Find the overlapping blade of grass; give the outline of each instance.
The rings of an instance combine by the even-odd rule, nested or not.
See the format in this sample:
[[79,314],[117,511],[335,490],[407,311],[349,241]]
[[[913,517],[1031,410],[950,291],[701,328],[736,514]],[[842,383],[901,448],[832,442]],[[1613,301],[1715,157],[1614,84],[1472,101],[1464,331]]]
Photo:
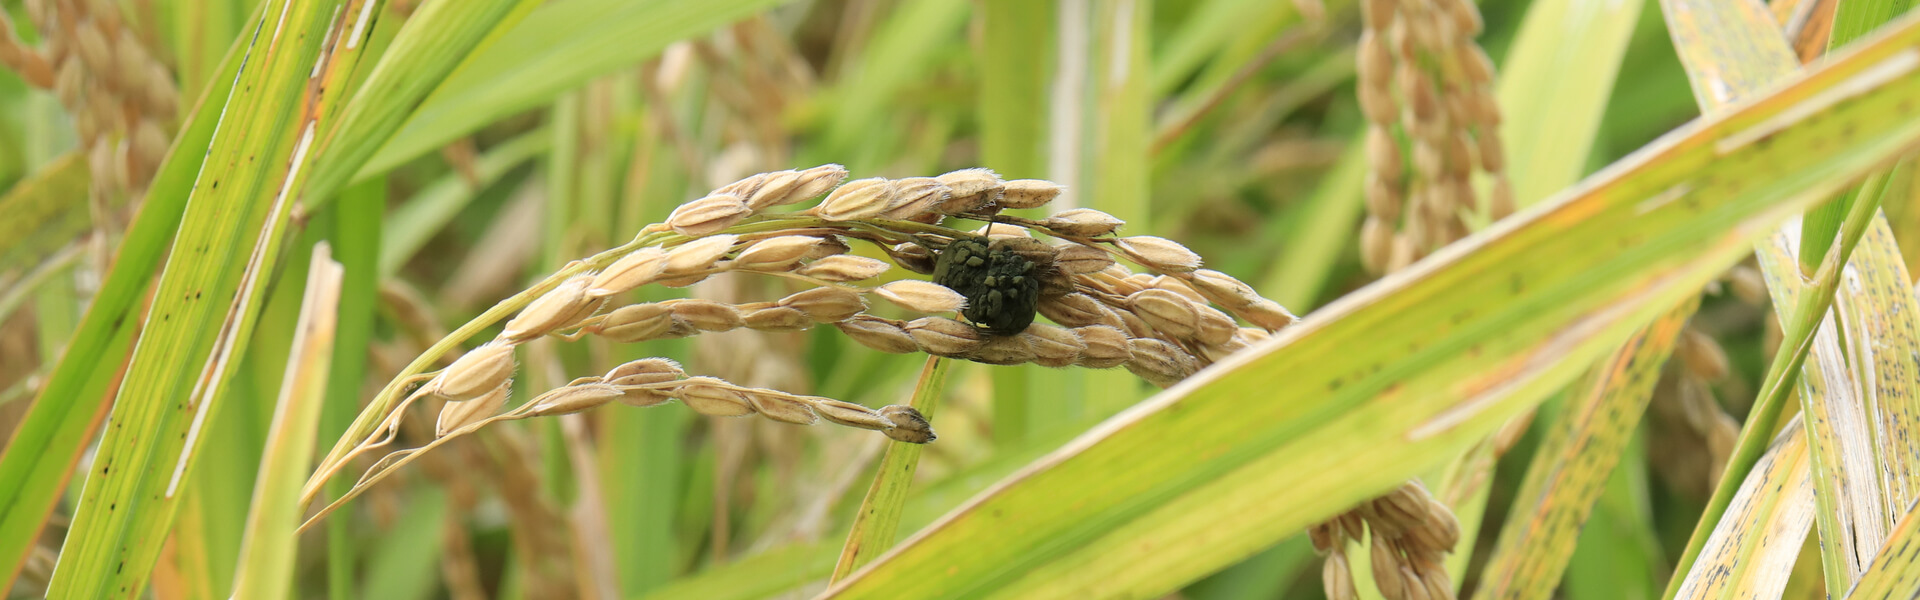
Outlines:
[[[1920,353],[1910,282],[1884,217],[1876,215],[1847,264],[1848,283],[1835,290],[1833,317],[1813,334],[1808,362],[1799,372],[1798,387],[1814,467],[1818,521],[1822,535],[1823,564],[1829,589],[1843,589],[1856,577],[1879,546],[1898,509],[1911,502],[1920,455],[1910,432],[1920,412],[1914,401],[1920,386],[1912,361],[1888,358]],[[1665,5],[1673,23],[1670,29],[1704,112],[1718,111],[1735,99],[1761,91],[1798,70],[1798,61],[1763,6],[1753,3],[1705,3],[1674,0]],[[1791,223],[1755,249],[1776,307],[1797,307],[1810,265],[1819,263],[1852,203],[1830,202],[1808,214],[1807,223],[1815,223],[1820,212],[1839,208],[1843,214],[1826,216],[1819,241],[1802,239],[1797,224]],[[1878,203],[1878,187],[1858,201]],[[1789,314],[1782,313],[1782,326],[1791,325]]]
[[235,43],[202,101],[189,113],[148,190],[148,197],[122,240],[112,272],[106,277],[66,350],[0,456],[0,586],[10,586],[64,488],[75,464],[90,440],[108,399],[107,391],[118,384],[126,355],[141,321],[135,304],[143,301],[153,271],[177,227],[191,186],[201,164],[240,63],[242,44]]
[[1920,21],[1904,21],[1895,32],[1728,116],[1691,125],[1542,207],[1327,308],[1271,341],[1117,417],[970,502],[828,593],[837,598],[1104,595],[1154,595],[1229,563],[1444,461],[1574,378],[1585,366],[1739,258],[1759,233],[1920,141],[1920,80],[1905,76],[1920,66]]
[[[420,10],[392,46],[409,50],[391,54],[363,80],[357,74],[378,2],[370,4],[276,3],[263,8],[241,63],[258,65],[242,71],[217,127],[230,133],[215,137],[207,155],[213,166],[199,172],[189,213],[156,293],[157,303],[142,341],[147,353],[129,368],[128,395],[99,453],[100,469],[90,479],[53,584],[55,591],[89,596],[109,590],[120,595],[139,594],[175,510],[178,480],[191,473],[197,432],[226,383],[230,358],[244,354],[262,288],[277,256],[290,208],[305,192],[322,198],[338,188],[358,165],[372,150],[353,147],[388,137],[406,113],[504,16],[513,3],[500,0],[444,8],[437,4]],[[314,168],[302,176],[311,149]]]
[[325,243],[314,249],[285,376],[280,392],[248,519],[234,586],[235,598],[268,598],[285,594],[292,575],[297,546],[296,528],[299,522],[299,492],[313,452],[321,409],[328,383],[344,269],[333,261]]
[[1698,297],[1690,298],[1632,335],[1628,342],[1588,372],[1573,387],[1563,411],[1538,448],[1515,497],[1517,501],[1500,529],[1499,539],[1481,575],[1476,598],[1551,598],[1576,547],[1577,539],[1632,436],[1682,328],[1697,308]]
[[[923,445],[890,441],[873,481],[858,511],[833,573],[833,580],[841,579],[885,552],[895,544],[902,511],[917,469]],[[923,368],[910,405],[929,419],[933,418],[937,406],[945,393],[947,374],[951,367],[951,361],[929,355]]]
[[1798,417],[1780,431],[1765,454],[1742,481],[1723,518],[1707,540],[1698,561],[1690,572],[1674,575],[1679,582],[1676,597],[1691,600],[1780,597],[1813,519],[1813,495],[1806,438]]
[[179,481],[190,475],[197,434],[228,376],[228,361],[244,349],[264,283],[262,258],[277,255],[280,232],[291,207],[287,193],[304,163],[311,139],[312,79],[337,11],[325,2],[271,2],[264,11],[284,18],[256,20],[241,71],[219,125],[228,135],[215,135],[206,159],[212,167],[201,171],[167,266],[158,282],[154,303],[79,503],[48,592],[54,597],[139,597],[176,512]]
[[775,4],[778,0],[583,0],[548,3],[493,39],[481,52],[467,59],[457,74],[445,81],[363,168],[363,175],[383,172],[516,112],[536,107],[596,76],[627,67],[656,54],[672,42],[691,37]]
[[[1876,218],[1849,260],[1848,281],[1835,293],[1832,316],[1815,332],[1812,351],[1800,375],[1798,391],[1811,445],[1817,518],[1823,538],[1822,555],[1829,589],[1847,588],[1881,546],[1897,512],[1911,502],[1915,462],[1911,429],[1916,426],[1913,354],[1917,349],[1913,313],[1916,309],[1898,249],[1883,218]],[[1803,246],[1799,228],[1790,223],[1759,248],[1758,255],[1776,306],[1794,306],[1804,287],[1794,253]]]

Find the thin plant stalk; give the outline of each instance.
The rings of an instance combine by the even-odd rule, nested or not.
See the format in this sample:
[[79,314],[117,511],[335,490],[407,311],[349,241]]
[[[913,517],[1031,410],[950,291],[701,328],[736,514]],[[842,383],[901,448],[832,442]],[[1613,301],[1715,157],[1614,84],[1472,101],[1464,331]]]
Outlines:
[[[924,445],[893,441],[889,444],[873,483],[863,500],[830,581],[836,582],[846,577],[895,545],[901,515]],[[930,422],[944,388],[951,362],[937,356],[929,356],[923,368],[910,405]]]

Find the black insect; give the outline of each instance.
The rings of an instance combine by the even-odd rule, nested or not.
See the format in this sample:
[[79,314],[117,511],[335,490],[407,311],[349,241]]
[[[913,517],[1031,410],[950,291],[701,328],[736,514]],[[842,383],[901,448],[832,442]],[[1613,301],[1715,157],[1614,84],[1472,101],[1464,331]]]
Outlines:
[[1033,323],[1041,296],[1040,265],[1011,246],[1008,240],[996,240],[990,244],[985,239],[959,239],[947,244],[938,254],[932,280],[958,292],[968,300],[961,314],[980,329],[992,335],[1017,335]]

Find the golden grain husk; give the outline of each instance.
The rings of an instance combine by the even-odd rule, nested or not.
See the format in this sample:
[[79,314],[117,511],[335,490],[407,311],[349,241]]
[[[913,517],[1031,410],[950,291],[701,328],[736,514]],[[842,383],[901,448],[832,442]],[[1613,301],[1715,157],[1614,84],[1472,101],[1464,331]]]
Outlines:
[[923,317],[907,323],[906,330],[923,351],[937,356],[956,357],[964,357],[984,344],[983,336],[977,329],[970,325],[945,317]]
[[1177,242],[1156,236],[1132,236],[1118,239],[1117,245],[1144,266],[1165,272],[1190,272],[1201,267],[1201,257]]
[[685,299],[671,302],[671,310],[673,317],[683,321],[702,331],[726,331],[738,328],[745,324],[739,309],[729,304],[703,299]]
[[730,251],[738,236],[730,234],[725,234],[696,239],[680,245],[667,251],[662,276],[668,278],[681,277],[705,272],[714,268],[719,260]]
[[1094,237],[1113,233],[1123,226],[1125,222],[1107,213],[1092,209],[1078,208],[1059,212],[1041,221],[1042,225],[1053,231],[1064,235],[1082,237]]
[[855,341],[869,348],[884,352],[900,354],[916,352],[920,347],[913,337],[900,325],[890,320],[863,315],[859,315],[851,319],[833,324],[841,331]]
[[740,251],[730,263],[733,269],[769,272],[782,272],[790,270],[812,251],[822,240],[817,237],[798,235],[786,235],[760,240],[753,243]]
[[761,331],[797,331],[809,329],[814,325],[814,321],[805,313],[792,307],[772,306],[748,311],[743,315],[745,327]]
[[772,390],[760,389],[744,390],[743,394],[752,407],[764,417],[777,421],[801,425],[811,425],[817,422],[818,418],[813,408],[809,404],[794,396]]
[[1074,332],[1086,346],[1079,354],[1076,364],[1083,367],[1104,369],[1123,365],[1132,359],[1132,352],[1128,334],[1120,329],[1109,325],[1091,325],[1073,328]]
[[894,183],[884,178],[869,178],[849,182],[836,189],[819,205],[812,209],[810,213],[830,221],[845,221],[867,219],[881,215],[892,202],[894,195]]
[[445,436],[458,429],[495,415],[504,405],[510,395],[510,381],[504,381],[477,398],[462,402],[449,402],[443,405],[436,422],[436,436]]
[[741,416],[751,414],[755,411],[752,406],[735,386],[717,378],[702,376],[689,378],[681,385],[673,389],[670,394],[695,411],[709,416]]
[[676,232],[689,237],[700,237],[717,233],[739,222],[754,212],[740,197],[729,194],[715,194],[691,201],[676,208],[669,216],[666,223]]
[[1020,179],[1005,182],[1002,187],[1002,195],[996,204],[1002,209],[1029,209],[1041,207],[1053,201],[1064,191],[1065,187],[1052,181],[1033,179]]
[[854,255],[837,255],[818,259],[795,271],[796,274],[831,282],[847,282],[869,279],[885,273],[892,266],[885,261]]
[[994,204],[1000,199],[1004,184],[1000,177],[991,170],[983,168],[974,168],[955,171],[940,175],[936,178],[950,189],[950,197],[939,205],[938,212],[949,214],[963,214],[970,213]]
[[589,275],[580,275],[569,279],[531,303],[506,324],[501,334],[503,338],[517,341],[533,338],[575,323],[589,315],[580,315],[580,309],[599,300],[586,298],[585,292],[595,277]]
[[966,298],[958,292],[938,284],[917,280],[898,280],[873,289],[874,293],[894,304],[910,311],[925,313],[948,313],[960,311],[966,305]]
[[925,444],[934,441],[937,437],[927,421],[917,410],[906,406],[891,405],[881,408],[879,414],[892,426],[882,429],[883,433],[892,439],[908,443]]
[[588,297],[605,297],[620,294],[657,280],[664,270],[666,263],[666,250],[659,247],[645,247],[623,256],[594,277],[587,292]]
[[490,342],[474,349],[463,355],[432,380],[427,391],[450,401],[463,401],[478,397],[504,384],[511,376],[515,367],[512,344]]
[[628,343],[668,337],[674,323],[670,307],[657,303],[644,303],[626,306],[609,313],[598,322],[587,327],[588,332],[615,342]]
[[834,287],[819,287],[792,294],[780,300],[779,305],[801,311],[814,321],[822,323],[834,323],[848,319],[865,311],[869,307],[861,294],[844,288]]
[[533,416],[554,416],[579,412],[604,405],[622,397],[624,393],[618,387],[602,383],[592,383],[583,385],[571,385],[553,390],[536,399],[533,407],[529,413]]
[[882,430],[895,426],[892,422],[881,416],[879,412],[859,404],[823,398],[812,398],[811,402],[816,413],[823,419],[836,424],[870,430]]

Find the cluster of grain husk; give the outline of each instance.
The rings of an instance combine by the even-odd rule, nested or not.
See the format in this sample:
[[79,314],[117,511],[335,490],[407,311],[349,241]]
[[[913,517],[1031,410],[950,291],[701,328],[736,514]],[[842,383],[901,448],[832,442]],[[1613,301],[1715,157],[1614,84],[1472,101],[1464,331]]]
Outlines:
[[[1464,0],[1370,0],[1362,3],[1364,27],[1358,51],[1358,95],[1368,123],[1366,147],[1370,169],[1365,194],[1368,214],[1361,233],[1362,263],[1376,274],[1396,271],[1436,249],[1469,234],[1468,216],[1482,211],[1495,220],[1514,211],[1514,197],[1505,173],[1505,156],[1498,132],[1501,116],[1494,96],[1492,63],[1473,38],[1482,30],[1482,18],[1473,4]],[[1489,174],[1491,182],[1483,208],[1471,180],[1476,170]]]
[[[933,177],[848,179],[844,167],[828,166],[751,175],[680,206],[661,224],[645,227],[631,243],[573,263],[451,334],[414,362],[420,366],[503,319],[499,332],[435,373],[402,372],[382,397],[424,380],[388,413],[383,430],[374,432],[347,457],[387,444],[410,403],[430,398],[442,401],[431,447],[498,421],[561,415],[616,404],[645,408],[676,401],[703,415],[763,418],[799,426],[823,422],[880,432],[893,440],[926,444],[937,437],[925,418],[908,406],[869,407],[691,374],[665,358],[642,359],[541,392],[510,410],[516,347],[546,336],[567,342],[591,336],[620,344],[743,329],[779,332],[831,327],[863,346],[889,353],[918,352],[994,365],[1121,368],[1166,387],[1296,321],[1292,313],[1226,273],[1202,268],[1201,257],[1177,242],[1153,236],[1119,236],[1122,221],[1099,211],[1078,208],[1037,220],[1000,215],[1001,209],[1045,207],[1063,187],[1045,180],[1005,180],[985,169],[965,169]],[[774,278],[798,283],[799,291],[764,301],[730,302],[693,298],[629,304],[630,293],[645,286],[686,287],[723,273]],[[425,448],[391,453],[362,479],[362,488]],[[942,224],[955,217],[990,223],[976,230],[959,230]],[[815,198],[822,200],[804,211],[770,211]],[[932,276],[933,282],[892,273],[893,268]]]
[[142,193],[166,153],[180,95],[170,72],[141,42],[136,32],[123,21],[117,3],[104,0],[28,0],[24,5],[43,42],[39,48],[27,46],[16,36],[11,22],[0,22],[0,61],[31,85],[52,90],[73,117],[81,146],[87,150],[94,185],[95,207],[105,206],[105,197]]
[[[1470,234],[1469,219],[1477,213],[1496,220],[1513,212],[1515,205],[1498,131],[1501,115],[1494,95],[1492,62],[1474,39],[1484,25],[1475,5],[1464,0],[1369,0],[1362,3],[1363,28],[1358,55],[1358,94],[1367,122],[1366,147],[1369,169],[1365,190],[1367,214],[1360,233],[1363,266],[1377,275],[1397,271],[1435,250]],[[1328,556],[1323,576],[1329,599],[1358,598],[1346,555],[1348,544],[1370,531],[1375,584],[1387,599],[1453,599],[1454,592],[1440,561],[1458,539],[1457,523],[1444,504],[1435,502],[1417,480],[1315,528],[1317,549]],[[1521,418],[1510,424],[1496,442],[1503,450],[1530,419]],[[1476,172],[1484,172],[1491,182],[1483,202],[1472,181]],[[1403,513],[1381,510],[1394,501]]]

